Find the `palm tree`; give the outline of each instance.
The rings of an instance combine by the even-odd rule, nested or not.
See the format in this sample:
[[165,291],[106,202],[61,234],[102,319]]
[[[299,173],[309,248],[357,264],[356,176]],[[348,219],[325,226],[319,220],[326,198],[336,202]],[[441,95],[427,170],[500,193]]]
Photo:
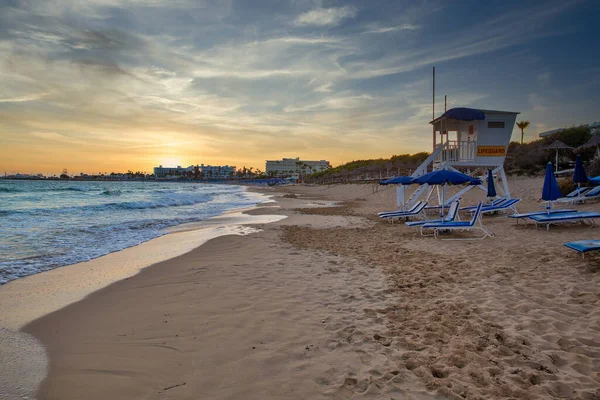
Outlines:
[[525,129],[529,127],[530,123],[529,121],[521,121],[516,123],[517,127],[521,129],[522,134],[521,141],[521,145],[523,144],[524,132]]

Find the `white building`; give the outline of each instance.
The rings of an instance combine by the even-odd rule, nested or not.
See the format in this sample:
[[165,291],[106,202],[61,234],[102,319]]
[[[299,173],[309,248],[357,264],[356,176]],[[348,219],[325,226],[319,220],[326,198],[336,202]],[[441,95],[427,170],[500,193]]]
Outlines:
[[331,167],[329,161],[323,160],[314,161],[302,160],[298,158],[284,158],[281,160],[267,160],[266,163],[265,171],[267,175],[282,176],[290,176],[304,174],[309,174],[322,171]]
[[181,166],[173,167],[164,167],[160,164],[159,167],[153,167],[155,177],[159,178],[163,178],[171,176],[173,177],[183,175],[188,172],[193,171],[193,165],[186,168],[182,168]]
[[224,179],[233,177],[236,171],[236,167],[227,165],[223,166],[215,166],[200,164],[200,170],[203,175],[204,179]]
[[185,168],[180,166],[174,167],[164,167],[161,165],[158,167],[154,167],[154,175],[158,178],[176,177],[189,175],[194,173],[196,168],[197,168],[203,179],[226,179],[234,176],[236,167],[227,165],[223,166],[215,166],[200,164],[202,165],[191,165]]

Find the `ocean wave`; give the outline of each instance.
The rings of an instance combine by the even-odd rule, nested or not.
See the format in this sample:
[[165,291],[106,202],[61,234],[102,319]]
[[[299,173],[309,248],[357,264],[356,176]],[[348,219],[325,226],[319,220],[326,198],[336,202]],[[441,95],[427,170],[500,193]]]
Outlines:
[[211,200],[211,196],[205,195],[201,195],[199,196],[182,196],[158,199],[150,201],[134,201],[118,203],[110,203],[105,206],[127,209],[139,209],[158,208],[171,207],[188,206],[207,202]]
[[0,187],[0,193],[11,193],[24,192],[21,190],[16,188],[8,187]]
[[92,190],[93,189],[82,187],[65,187],[63,188],[55,188],[39,189],[35,190],[38,191],[68,191],[83,192],[87,192]]
[[5,223],[0,225],[0,285],[13,279],[62,266],[88,260],[144,242],[167,233],[165,229],[171,226],[208,219],[229,210],[258,203],[257,199],[249,198],[243,188],[228,186],[146,183],[133,183],[111,184],[104,183],[67,184],[63,182],[29,182],[18,187],[18,191],[31,192],[31,196],[17,195],[12,202],[10,194],[3,195],[11,201],[3,202],[0,212],[0,219]]
[[112,189],[107,189],[101,192],[102,195],[107,195],[111,196],[112,195],[117,196],[122,194],[122,191],[117,189],[111,190]]

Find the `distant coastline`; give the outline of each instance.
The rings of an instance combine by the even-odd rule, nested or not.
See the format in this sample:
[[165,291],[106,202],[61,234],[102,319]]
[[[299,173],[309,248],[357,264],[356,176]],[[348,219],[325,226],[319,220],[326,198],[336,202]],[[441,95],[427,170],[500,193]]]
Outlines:
[[112,178],[108,177],[100,178],[92,178],[88,177],[84,178],[76,177],[65,178],[55,177],[40,177],[36,176],[26,177],[22,177],[0,176],[0,180],[21,181],[53,181],[76,182],[168,182],[187,183],[206,183],[215,184],[219,183],[238,184],[243,184],[270,181],[284,181],[284,179],[276,178],[265,178],[261,179],[257,178],[233,179],[193,179],[189,178],[181,179],[166,179],[162,178],[158,179],[154,178]]

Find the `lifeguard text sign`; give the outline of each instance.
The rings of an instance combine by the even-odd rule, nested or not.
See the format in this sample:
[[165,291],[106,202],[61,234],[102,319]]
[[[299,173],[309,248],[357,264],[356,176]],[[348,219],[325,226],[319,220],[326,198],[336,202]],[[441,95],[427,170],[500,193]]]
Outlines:
[[504,146],[478,146],[477,149],[477,156],[485,156],[502,157],[506,155],[506,147]]

